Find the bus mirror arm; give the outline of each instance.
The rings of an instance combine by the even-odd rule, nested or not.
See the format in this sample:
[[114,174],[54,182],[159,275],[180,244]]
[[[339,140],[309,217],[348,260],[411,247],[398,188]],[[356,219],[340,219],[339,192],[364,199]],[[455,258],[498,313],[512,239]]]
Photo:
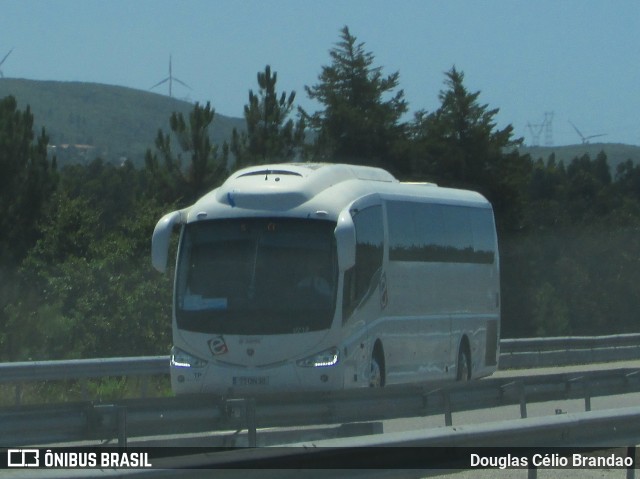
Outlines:
[[154,230],[152,238],[152,264],[155,269],[162,273],[166,272],[170,238],[174,225],[182,223],[182,215],[180,210],[166,214],[158,222]]
[[346,271],[355,265],[355,257],[356,241],[355,226],[353,222],[351,214],[348,208],[341,212],[338,218],[337,225],[334,232],[336,240],[338,265],[340,271]]

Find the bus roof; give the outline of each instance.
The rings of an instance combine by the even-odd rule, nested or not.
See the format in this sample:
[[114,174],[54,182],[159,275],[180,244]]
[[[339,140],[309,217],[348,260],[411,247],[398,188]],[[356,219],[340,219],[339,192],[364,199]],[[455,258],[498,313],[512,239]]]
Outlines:
[[383,169],[372,167],[342,164],[316,163],[284,163],[278,164],[252,166],[235,172],[219,187],[204,196],[193,205],[185,210],[187,223],[203,219],[224,218],[240,216],[262,216],[321,217],[336,220],[341,211],[359,198],[374,194],[386,199],[447,203],[490,208],[488,201],[477,192],[439,187],[431,183],[401,183],[392,175]]

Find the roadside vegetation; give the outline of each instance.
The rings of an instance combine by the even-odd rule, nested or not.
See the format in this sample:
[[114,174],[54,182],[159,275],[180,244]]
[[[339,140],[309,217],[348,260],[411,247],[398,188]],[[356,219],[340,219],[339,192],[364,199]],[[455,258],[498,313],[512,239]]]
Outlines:
[[[444,73],[442,90],[424,96],[438,95],[440,106],[434,111],[420,110],[410,121],[403,121],[409,108],[402,91],[400,72],[386,74],[361,42],[345,26],[315,84],[304,89],[321,107],[313,113],[295,108],[296,93],[277,91],[277,73],[268,66],[258,73],[257,89],[250,92],[245,111],[245,130],[233,130],[228,142],[214,142],[208,134],[216,118],[214,106],[196,104],[190,113],[176,112],[169,119],[170,129],[140,140],[148,143],[144,166],[135,166],[129,160],[118,166],[99,157],[82,164],[59,166],[48,148],[47,130],[34,131],[34,118],[30,108],[20,109],[12,95],[0,101],[0,361],[14,361],[168,354],[171,341],[171,275],[160,275],[150,266],[150,239],[155,223],[164,213],[186,205],[219,184],[238,166],[283,161],[315,161],[355,163],[384,167],[402,180],[435,182],[440,185],[473,189],[481,192],[494,204],[501,248],[503,337],[609,334],[639,331],[640,285],[640,168],[630,160],[619,163],[613,172],[604,153],[584,155],[565,162],[518,153],[523,140],[514,137],[512,126],[497,127],[497,108],[482,103],[481,92],[468,88],[463,71],[455,67]],[[92,385],[98,395],[122,394],[131,385],[114,380]]]

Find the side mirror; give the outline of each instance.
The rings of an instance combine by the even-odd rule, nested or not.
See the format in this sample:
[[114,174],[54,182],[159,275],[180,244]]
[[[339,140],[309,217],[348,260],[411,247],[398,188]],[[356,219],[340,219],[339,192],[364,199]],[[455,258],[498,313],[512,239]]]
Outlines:
[[356,236],[354,223],[349,209],[345,209],[340,213],[334,233],[336,239],[338,266],[340,271],[346,271],[355,265]]
[[182,218],[181,211],[174,211],[163,216],[157,223],[152,236],[152,264],[155,269],[162,273],[166,272],[169,244],[174,225],[182,223]]

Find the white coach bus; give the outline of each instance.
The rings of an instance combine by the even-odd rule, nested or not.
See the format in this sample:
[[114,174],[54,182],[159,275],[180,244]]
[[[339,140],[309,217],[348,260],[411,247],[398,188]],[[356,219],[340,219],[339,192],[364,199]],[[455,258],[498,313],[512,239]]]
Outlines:
[[423,184],[401,183],[386,171],[376,168],[337,164],[298,164],[259,165],[236,172],[225,183],[187,208],[167,214],[157,223],[152,239],[152,264],[160,271],[165,272],[172,227],[181,224],[174,287],[171,381],[175,394],[206,393],[233,395],[280,391],[331,390],[450,379],[465,380],[489,375],[496,370],[499,344],[500,316],[499,261],[492,205],[478,193]]

